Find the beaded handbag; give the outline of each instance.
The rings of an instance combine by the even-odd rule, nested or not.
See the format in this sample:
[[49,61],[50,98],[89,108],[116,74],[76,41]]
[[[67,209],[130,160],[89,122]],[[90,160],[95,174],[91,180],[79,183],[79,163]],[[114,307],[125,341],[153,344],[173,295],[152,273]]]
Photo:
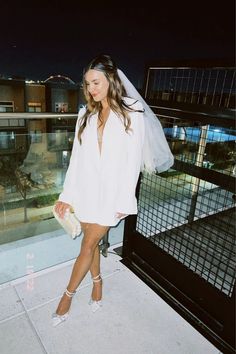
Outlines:
[[65,218],[60,218],[58,214],[56,213],[55,208],[55,204],[52,210],[52,211],[55,218],[58,222],[63,228],[69,236],[73,239],[74,239],[82,234],[81,225],[74,212],[73,211],[73,210],[68,209],[65,214],[64,217]]

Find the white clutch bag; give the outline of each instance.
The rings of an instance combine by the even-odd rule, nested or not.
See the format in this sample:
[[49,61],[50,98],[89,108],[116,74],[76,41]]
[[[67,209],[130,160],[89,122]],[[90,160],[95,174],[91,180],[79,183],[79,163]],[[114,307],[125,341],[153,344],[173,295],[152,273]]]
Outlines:
[[69,209],[66,212],[64,216],[64,218],[60,218],[58,214],[57,214],[55,210],[55,205],[52,210],[53,214],[55,218],[64,229],[69,236],[73,239],[74,239],[81,234],[82,230],[81,231],[81,226],[79,221],[75,215],[74,212]]

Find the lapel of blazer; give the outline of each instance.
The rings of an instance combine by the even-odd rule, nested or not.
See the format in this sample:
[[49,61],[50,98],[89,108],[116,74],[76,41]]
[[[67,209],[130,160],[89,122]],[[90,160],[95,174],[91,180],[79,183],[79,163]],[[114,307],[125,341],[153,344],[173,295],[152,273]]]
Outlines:
[[97,168],[100,169],[100,164],[101,160],[99,150],[98,140],[97,133],[97,128],[98,112],[90,117],[91,131],[91,144],[94,156],[94,161],[96,165]]

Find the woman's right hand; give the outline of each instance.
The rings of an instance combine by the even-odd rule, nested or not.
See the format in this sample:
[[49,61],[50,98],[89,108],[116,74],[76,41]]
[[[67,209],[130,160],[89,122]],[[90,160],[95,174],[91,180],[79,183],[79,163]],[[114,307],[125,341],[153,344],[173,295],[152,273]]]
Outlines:
[[60,216],[59,217],[63,219],[66,212],[67,211],[71,208],[71,205],[70,205],[66,203],[61,201],[57,201],[55,205],[55,209],[56,213]]

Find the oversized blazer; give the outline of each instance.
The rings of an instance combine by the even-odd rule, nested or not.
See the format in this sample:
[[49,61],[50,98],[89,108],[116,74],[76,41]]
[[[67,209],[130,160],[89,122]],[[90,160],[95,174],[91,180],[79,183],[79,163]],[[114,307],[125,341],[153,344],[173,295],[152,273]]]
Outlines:
[[131,120],[131,129],[127,134],[123,122],[115,112],[111,111],[104,127],[101,154],[99,150],[97,131],[98,114],[91,115],[88,120],[87,125],[82,134],[82,145],[78,140],[78,130],[81,123],[81,118],[85,112],[85,107],[79,111],[75,132],[75,136],[69,166],[66,175],[62,192],[59,197],[59,201],[64,201],[72,206],[79,220],[83,222],[96,223],[101,225],[112,226],[116,225],[119,221],[116,215],[118,212],[123,213],[128,215],[137,213],[137,201],[135,195],[136,186],[141,168],[142,160],[142,151],[144,140],[144,133],[143,108],[141,103],[130,98],[124,98],[125,102],[133,109],[142,112],[129,112],[129,116]]

